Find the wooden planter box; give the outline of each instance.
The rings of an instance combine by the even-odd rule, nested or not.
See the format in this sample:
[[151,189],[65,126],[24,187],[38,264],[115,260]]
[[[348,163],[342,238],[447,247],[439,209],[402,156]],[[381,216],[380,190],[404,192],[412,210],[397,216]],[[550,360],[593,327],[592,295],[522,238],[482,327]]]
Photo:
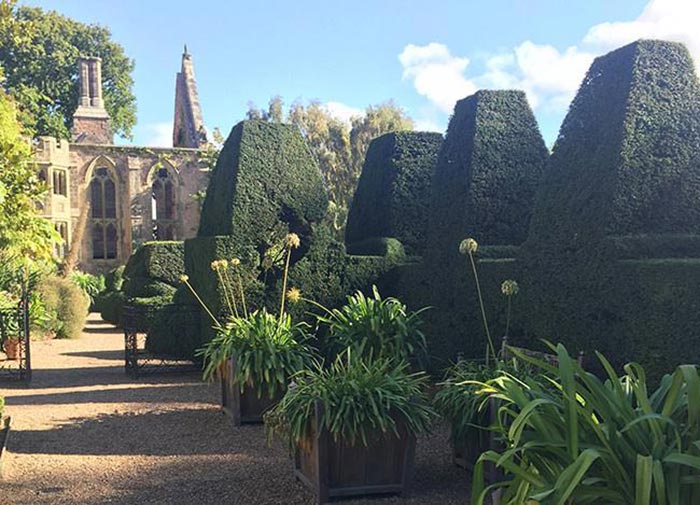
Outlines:
[[360,441],[356,446],[351,446],[341,440],[336,442],[326,429],[320,430],[318,424],[321,414],[321,406],[317,403],[310,436],[296,447],[294,461],[296,477],[315,492],[317,504],[327,503],[331,498],[383,494],[406,494],[413,465],[416,439],[403,425],[398,427],[400,437],[396,437],[393,433],[378,433],[368,441],[367,448]]
[[490,432],[485,430],[474,434],[474,436],[463,440],[453,440],[452,445],[453,463],[459,467],[470,471],[474,471],[474,466],[482,453],[492,448],[492,437]]
[[270,408],[279,402],[284,395],[284,390],[280,390],[272,399],[265,395],[259,399],[254,388],[248,385],[245,386],[242,393],[239,386],[233,380],[235,365],[235,359],[231,358],[222,367],[220,371],[221,391],[221,403],[222,409],[232,420],[234,426],[240,426],[243,424],[258,424],[263,422],[263,414]]
[[0,479],[3,474],[3,469],[6,452],[6,447],[9,437],[10,430],[11,426],[11,417],[7,416],[0,419]]

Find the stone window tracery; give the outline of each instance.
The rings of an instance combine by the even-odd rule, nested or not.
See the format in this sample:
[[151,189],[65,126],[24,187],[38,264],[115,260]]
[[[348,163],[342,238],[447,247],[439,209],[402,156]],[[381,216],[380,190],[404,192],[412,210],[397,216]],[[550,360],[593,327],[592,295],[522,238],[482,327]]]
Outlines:
[[161,168],[157,170],[156,175],[151,187],[152,203],[151,209],[152,233],[153,238],[157,240],[176,240],[176,233],[177,205],[175,191],[175,181],[170,171],[166,168]]
[[113,259],[117,258],[118,233],[117,228],[116,185],[107,167],[97,167],[90,184],[93,259]]

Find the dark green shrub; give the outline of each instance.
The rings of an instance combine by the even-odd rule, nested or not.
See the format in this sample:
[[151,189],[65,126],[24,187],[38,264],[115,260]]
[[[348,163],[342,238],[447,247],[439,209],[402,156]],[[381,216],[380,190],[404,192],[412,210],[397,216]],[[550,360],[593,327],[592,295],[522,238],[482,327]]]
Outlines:
[[170,284],[147,277],[137,277],[133,278],[128,278],[124,281],[122,291],[128,299],[135,297],[142,298],[159,297],[166,296],[172,298],[176,291],[176,287]]
[[123,265],[109,271],[105,276],[105,291],[120,291],[122,287],[123,279],[124,275],[125,265]]
[[248,247],[257,248],[277,226],[281,222],[288,223],[289,231],[297,233],[306,243],[304,229],[310,223],[319,222],[325,214],[328,201],[321,174],[300,132],[292,125],[276,124],[260,121],[242,121],[235,126],[224,144],[211,178],[203,205],[198,236],[232,236],[242,250]]
[[202,345],[200,314],[198,306],[188,305],[166,304],[155,313],[147,335],[146,344],[146,349],[155,355],[181,359],[192,359],[196,352]]
[[37,289],[46,309],[54,318],[49,326],[58,338],[76,338],[80,336],[87,316],[90,303],[89,299],[80,288],[68,279],[53,276],[42,279],[39,283]]
[[[445,366],[461,352],[467,357],[484,358],[486,339],[469,259],[459,254],[459,243],[469,235],[481,244],[476,255],[484,300],[492,333],[497,344],[505,329],[505,300],[500,291],[501,283],[507,279],[520,280],[516,259],[519,245],[525,240],[535,197],[535,193],[548,158],[548,153],[524,94],[519,91],[481,91],[457,103],[439,154],[432,186],[432,194],[428,220],[427,242],[421,263],[403,266],[394,276],[395,286],[386,286],[383,292],[399,297],[413,310],[427,305],[433,309],[425,313],[425,332],[432,365]],[[523,334],[520,301],[514,304],[512,335]]]
[[536,190],[549,155],[523,91],[480,91],[475,94],[457,102],[444,142],[440,150],[433,183],[433,194],[429,219],[432,235],[431,246],[438,247],[454,257],[458,243],[467,236],[474,237],[481,245],[518,245],[525,241]]
[[184,274],[184,243],[179,241],[152,241],[144,243],[136,249],[128,261],[123,274],[126,279],[147,279],[164,283],[174,286],[178,284],[180,275]]
[[[198,237],[185,242],[185,266],[189,281],[205,303],[217,317],[226,317],[224,287],[211,267],[212,261],[236,258],[240,260],[240,272],[244,281],[247,300],[250,310],[265,307],[271,312],[279,306],[283,266],[279,261],[279,242],[290,232],[300,236],[300,246],[292,252],[288,286],[300,289],[304,296],[330,307],[341,305],[349,292],[369,288],[385,272],[398,262],[399,248],[392,243],[390,256],[360,258],[347,255],[344,245],[336,240],[333,233],[323,220],[327,205],[327,197],[321,174],[299,131],[291,126],[244,120],[233,129],[220,156],[205,199]],[[203,342],[209,341],[214,335],[211,318],[201,317]],[[288,307],[293,317],[303,317],[308,307]],[[179,302],[192,302],[188,295],[181,291],[176,295]]]
[[443,140],[442,134],[421,132],[396,132],[384,135],[373,140],[369,147],[349,213],[346,231],[346,241],[351,249],[351,244],[378,237],[392,237],[398,239],[413,255],[423,250],[426,240],[425,236],[431,195],[431,182],[436,165],[438,152]]
[[399,261],[405,260],[406,253],[402,243],[395,238],[378,237],[358,241],[347,245],[347,250],[348,254],[359,256],[384,256]]
[[530,236],[523,248],[524,286],[529,307],[529,326],[534,337],[560,338],[572,348],[603,351],[617,367],[630,360],[640,360],[656,374],[683,361],[700,361],[700,328],[697,323],[698,306],[690,285],[699,278],[696,265],[700,253],[700,208],[697,204],[700,171],[696,146],[700,145],[700,88],[692,59],[681,44],[656,41],[639,41],[595,59],[562,125],[533,215]]
[[121,327],[122,321],[123,308],[126,301],[125,295],[120,291],[108,291],[100,296],[98,304],[100,311],[100,315],[103,320],[118,327]]

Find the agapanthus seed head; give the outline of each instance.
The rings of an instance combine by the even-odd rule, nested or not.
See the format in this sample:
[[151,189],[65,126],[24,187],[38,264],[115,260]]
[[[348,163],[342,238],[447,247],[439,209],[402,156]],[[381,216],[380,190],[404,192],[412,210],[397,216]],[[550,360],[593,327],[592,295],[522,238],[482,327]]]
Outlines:
[[180,274],[180,281],[182,282],[186,282],[190,279],[189,278],[186,274],[182,274],[181,276]]
[[460,254],[464,255],[471,254],[475,253],[478,249],[478,244],[476,240],[470,237],[461,241],[459,246],[459,250]]
[[287,291],[286,296],[287,300],[291,303],[294,304],[298,303],[301,299],[301,292],[298,288],[294,287],[292,287]]
[[506,296],[512,296],[517,295],[519,291],[519,285],[515,280],[509,279],[502,282],[501,289],[502,293]]
[[286,235],[285,240],[285,246],[290,249],[294,248],[295,249],[299,247],[300,245],[300,240],[299,236],[295,233],[290,233]]
[[236,266],[240,265],[240,259],[238,258],[232,258],[230,261],[231,265],[235,267]]

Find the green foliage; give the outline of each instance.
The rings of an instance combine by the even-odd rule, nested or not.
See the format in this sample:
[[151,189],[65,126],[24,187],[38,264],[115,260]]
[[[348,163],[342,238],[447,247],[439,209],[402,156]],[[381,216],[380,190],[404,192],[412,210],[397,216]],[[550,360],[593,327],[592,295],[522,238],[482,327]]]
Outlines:
[[484,382],[492,378],[496,372],[496,369],[473,361],[460,361],[447,370],[444,381],[439,384],[439,389],[433,400],[436,411],[446,420],[450,423],[450,438],[453,444],[459,444],[468,439],[482,437],[488,428],[490,421],[487,410],[483,406],[483,398],[477,394],[481,386],[474,382]]
[[142,244],[134,251],[125,268],[123,276],[129,279],[144,278],[169,284],[175,286],[179,284],[179,277],[185,272],[184,261],[184,242],[178,241],[150,241]]
[[69,278],[74,284],[80,288],[90,301],[90,306],[93,306],[99,293],[105,290],[105,279],[103,275],[94,275],[89,273],[78,271],[72,271]]
[[458,102],[449,124],[445,140],[440,151],[433,184],[433,196],[431,222],[435,237],[438,241],[435,245],[456,252],[455,245],[466,236],[471,236],[483,245],[518,245],[526,239],[536,189],[548,158],[548,153],[533,114],[522,91],[481,91]]
[[121,327],[122,323],[123,308],[126,301],[125,295],[120,291],[107,291],[98,297],[98,306],[101,318],[105,321],[118,327]]
[[202,209],[199,236],[229,235],[239,242],[240,249],[269,248],[276,240],[269,241],[281,220],[304,240],[308,235],[309,224],[323,219],[327,206],[327,198],[322,179],[302,137],[293,126],[255,121],[244,121],[235,126],[224,145],[213,173]]
[[158,356],[165,356],[180,359],[192,359],[197,349],[202,346],[199,310],[197,306],[178,304],[166,304],[155,313],[148,332],[146,342],[146,350]]
[[14,258],[48,261],[52,259],[53,244],[61,240],[51,222],[43,218],[37,209],[37,203],[41,201],[45,193],[45,186],[38,177],[36,165],[31,160],[32,150],[17,119],[17,111],[14,102],[0,89],[0,259],[4,262]]
[[424,335],[419,328],[421,323],[420,315],[425,309],[415,312],[408,311],[405,305],[395,298],[382,299],[376,287],[373,285],[373,297],[368,297],[359,291],[353,295],[347,297],[347,303],[339,309],[326,310],[324,314],[318,316],[318,321],[328,326],[328,339],[329,347],[337,352],[350,348],[354,355],[399,360],[416,359],[420,362],[424,362],[426,344]]
[[330,201],[327,221],[336,232],[342,237],[349,209],[369,144],[375,138],[392,131],[413,130],[413,123],[403,110],[391,101],[367,108],[364,114],[351,119],[351,126],[334,116],[325,105],[317,101],[312,101],[306,105],[298,101],[292,103],[286,119],[282,112],[283,101],[278,95],[271,100],[267,111],[257,109],[254,104],[249,104],[248,119],[260,119],[277,123],[286,121],[299,128],[318,164],[328,189]]
[[[516,505],[532,500],[538,503],[615,504],[637,504],[694,503],[700,492],[700,449],[697,442],[700,436],[700,375],[696,365],[680,365],[672,375],[666,375],[657,389],[650,392],[643,367],[634,363],[625,366],[626,375],[618,376],[603,355],[597,355],[607,375],[605,381],[582,369],[561,344],[552,348],[558,355],[557,367],[513,351],[521,360],[531,363],[550,379],[555,387],[545,386],[534,380],[519,380],[506,373],[483,383],[482,393],[504,402],[494,427],[505,440],[507,449],[501,453],[488,451],[482,455],[475,470],[472,501],[476,505],[482,504],[490,489],[504,488],[503,503]],[[483,463],[494,462],[506,472],[505,479],[485,488],[483,480]]]
[[[638,41],[595,59],[562,125],[541,189],[528,240],[523,249],[523,278],[529,306],[528,325],[536,338],[555,335],[572,348],[603,351],[617,367],[631,360],[643,362],[654,375],[680,363],[680,359],[700,360],[696,294],[688,287],[697,277],[697,268],[691,263],[642,263],[649,258],[700,258],[698,190],[699,170],[697,147],[700,143],[700,89],[692,58],[681,44],[657,41]],[[641,261],[631,265],[628,260]]]
[[110,291],[121,291],[124,277],[125,264],[116,268],[109,271],[105,276],[105,290]]
[[377,432],[398,434],[398,426],[403,425],[414,435],[427,431],[435,415],[428,403],[425,389],[428,377],[422,373],[409,373],[407,362],[398,364],[393,359],[377,359],[367,360],[355,357],[349,349],[326,368],[317,363],[313,367],[304,369],[293,376],[293,386],[289,388],[282,400],[265,415],[266,429],[269,437],[274,432],[285,434],[292,443],[298,443],[309,436],[316,403],[321,402],[322,414],[318,424],[336,439],[345,441],[352,445],[361,443],[367,446],[373,439]]
[[350,210],[346,231],[346,242],[350,244],[375,237],[393,237],[399,240],[409,252],[415,253],[425,249],[427,218],[431,195],[431,182],[443,136],[437,133],[399,132],[386,134],[373,140],[369,147]]
[[78,59],[82,56],[98,56],[102,58],[102,70],[105,106],[110,116],[112,131],[129,138],[131,129],[136,122],[136,101],[132,91],[134,62],[124,55],[123,48],[112,40],[109,30],[97,25],[87,25],[65,17],[54,11],[47,11],[37,8],[23,6],[4,13],[0,28],[0,62],[4,75],[4,87],[18,102],[23,113],[22,122],[37,135],[49,135],[61,138],[70,138],[73,114],[78,106]]
[[246,316],[231,319],[224,327],[219,329],[216,337],[207,344],[198,355],[204,359],[204,379],[212,379],[225,361],[233,357],[235,361],[234,375],[231,379],[243,390],[246,385],[254,387],[259,398],[266,394],[270,399],[286,388],[288,378],[309,364],[313,357],[304,328],[304,324],[293,324],[289,314],[278,317],[269,313],[264,308],[255,311]]
[[54,318],[48,325],[49,329],[54,333],[57,338],[75,338],[79,337],[84,326],[90,303],[89,299],[79,287],[70,280],[55,276],[51,276],[42,279],[37,286],[37,290],[46,309]]
[[[279,243],[288,232],[295,232],[300,238],[300,246],[291,254],[288,286],[300,289],[304,296],[328,307],[336,307],[342,304],[347,293],[369,288],[378,278],[404,257],[399,248],[392,245],[391,253],[381,257],[356,257],[347,255],[344,245],[335,239],[332,229],[324,221],[326,195],[321,175],[300,134],[290,126],[254,121],[246,121],[236,126],[227,141],[208,189],[200,229],[200,236],[185,242],[185,268],[194,289],[217,318],[228,316],[224,285],[232,279],[222,281],[210,267],[213,261],[237,258],[241,263],[240,270],[249,307],[272,310],[279,306],[283,271]],[[203,342],[213,337],[210,318],[202,317]],[[176,296],[178,303],[197,303],[183,292]],[[289,308],[293,317],[304,317],[304,307]],[[207,236],[208,233],[226,233],[222,236]],[[286,163],[272,163],[282,156]],[[270,185],[270,180],[282,182]],[[238,286],[228,286],[238,292]]]
[[2,419],[2,417],[4,410],[5,404],[5,400],[3,396],[0,396],[0,419]]
[[398,240],[394,238],[382,237],[376,237],[347,244],[347,250],[348,254],[359,256],[383,256],[399,262],[405,261],[406,253],[402,243]]
[[[468,358],[483,358],[487,343],[474,278],[468,259],[459,254],[459,243],[469,235],[482,244],[476,255],[484,304],[493,338],[500,337],[505,329],[505,300],[500,291],[501,283],[507,279],[522,280],[514,255],[526,236],[536,189],[548,158],[548,153],[524,94],[519,91],[481,91],[457,103],[440,151],[433,181],[426,245],[421,263],[404,267],[393,292],[413,308],[429,305],[434,308],[425,317],[429,353],[436,358],[433,362],[448,364],[460,351]],[[514,304],[512,335],[523,334],[520,302],[516,300]],[[522,299],[530,295],[524,287]]]

